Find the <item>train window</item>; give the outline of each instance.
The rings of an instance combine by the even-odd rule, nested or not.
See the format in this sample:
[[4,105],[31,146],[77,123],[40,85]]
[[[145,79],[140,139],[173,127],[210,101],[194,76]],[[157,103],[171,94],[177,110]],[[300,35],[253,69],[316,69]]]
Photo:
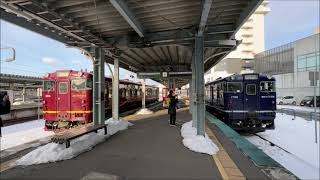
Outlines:
[[254,84],[249,84],[247,85],[246,86],[246,94],[249,95],[256,95],[256,85]]
[[109,98],[112,98],[112,84],[110,82],[109,89]]
[[60,82],[59,85],[59,94],[66,94],[68,91],[68,83],[66,82]]
[[86,80],[84,79],[75,79],[71,81],[71,89],[74,90],[85,90],[86,88]]
[[261,82],[260,83],[260,91],[263,92],[275,92],[275,82],[273,81],[263,81]]
[[86,84],[87,89],[92,89],[93,85],[92,79],[87,79]]
[[126,93],[127,95],[126,90],[124,87],[122,90],[123,91],[123,95],[121,96],[126,97]]
[[53,81],[44,81],[44,90],[46,91],[50,91],[54,89],[54,86],[55,82]]
[[230,93],[238,93],[242,92],[242,83],[240,82],[228,82],[227,85],[227,92]]

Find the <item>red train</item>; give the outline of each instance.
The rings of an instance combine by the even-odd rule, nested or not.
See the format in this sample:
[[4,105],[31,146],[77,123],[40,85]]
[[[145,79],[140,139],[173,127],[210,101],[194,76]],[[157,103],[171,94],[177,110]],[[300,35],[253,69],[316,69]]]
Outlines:
[[[50,73],[44,77],[43,97],[43,111],[46,129],[65,128],[92,122],[92,81],[93,75],[87,72],[68,70],[64,70]],[[136,107],[141,106],[142,96],[142,84],[122,80],[119,84],[119,105],[120,112]],[[105,78],[105,88],[106,86],[105,95],[105,100],[106,113],[111,113],[112,93],[112,82],[111,78]],[[158,88],[153,86],[146,86],[146,103],[154,102],[158,100],[159,92]]]

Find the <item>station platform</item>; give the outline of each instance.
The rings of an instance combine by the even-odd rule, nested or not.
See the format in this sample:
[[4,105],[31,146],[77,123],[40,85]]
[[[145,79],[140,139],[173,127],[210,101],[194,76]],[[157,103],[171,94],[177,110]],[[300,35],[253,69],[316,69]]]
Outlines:
[[232,142],[216,124],[212,123],[207,118],[206,132],[208,135],[219,148],[219,152],[213,156],[194,152],[186,148],[182,143],[182,138],[180,134],[180,129],[182,124],[191,120],[191,115],[187,108],[177,109],[177,127],[169,126],[167,110],[160,110],[151,115],[131,115],[123,118],[135,124],[127,130],[120,132],[112,136],[89,151],[81,154],[73,159],[52,163],[28,166],[26,167],[15,167],[1,173],[1,179],[270,179],[259,167],[242,152],[237,148],[236,144]]

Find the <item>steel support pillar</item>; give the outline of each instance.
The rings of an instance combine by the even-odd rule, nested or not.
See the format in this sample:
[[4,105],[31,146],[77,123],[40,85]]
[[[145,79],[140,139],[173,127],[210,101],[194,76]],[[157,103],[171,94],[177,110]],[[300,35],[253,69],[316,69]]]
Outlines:
[[196,75],[195,79],[196,85],[196,101],[197,121],[197,134],[200,135],[205,135],[205,113],[204,94],[204,40],[203,36],[200,36],[196,35],[195,42],[195,58],[196,62],[195,65]]
[[192,95],[192,78],[189,82],[189,89],[187,89],[187,92],[189,93],[187,93],[189,97],[189,113],[193,114],[192,113],[193,104]]
[[22,92],[22,101],[25,102],[26,100],[26,87],[23,87]]
[[197,89],[196,84],[197,86],[196,81],[196,70],[195,66],[196,62],[195,57],[195,49],[193,49],[192,62],[191,66],[192,70],[191,88],[191,90],[192,98],[190,102],[191,102],[192,108],[191,112],[192,114],[192,125],[193,127],[197,127],[197,112],[196,95],[196,87]]
[[146,90],[145,83],[145,79],[142,79],[142,109],[145,109],[146,107]]
[[118,58],[114,58],[114,71],[112,85],[112,116],[114,120],[119,120],[119,60]]
[[95,47],[94,49],[94,53],[93,74],[93,123],[96,124],[103,124],[105,120],[105,78],[104,73],[105,75],[104,68],[104,64],[105,62],[104,57],[104,52],[101,48]]

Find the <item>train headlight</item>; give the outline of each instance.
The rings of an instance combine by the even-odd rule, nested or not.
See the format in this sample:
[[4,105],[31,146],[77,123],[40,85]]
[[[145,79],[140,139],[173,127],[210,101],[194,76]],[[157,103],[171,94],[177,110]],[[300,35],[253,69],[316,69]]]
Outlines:
[[308,104],[309,104],[312,102],[310,101],[305,102]]
[[268,75],[267,76],[268,79],[272,79],[272,76]]
[[46,104],[46,101],[44,99],[43,104]]

